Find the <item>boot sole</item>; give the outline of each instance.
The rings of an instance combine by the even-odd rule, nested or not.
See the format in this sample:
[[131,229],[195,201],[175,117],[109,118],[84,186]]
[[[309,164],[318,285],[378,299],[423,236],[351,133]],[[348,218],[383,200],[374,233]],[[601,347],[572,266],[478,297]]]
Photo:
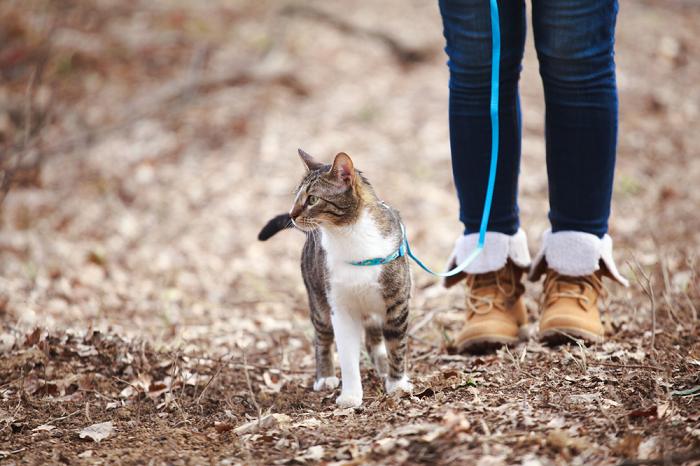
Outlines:
[[582,340],[586,343],[591,344],[602,343],[604,339],[602,336],[576,328],[559,328],[555,329],[551,329],[541,332],[539,339],[540,341],[552,346],[559,345],[567,343],[571,343],[573,339],[577,339]]
[[519,338],[515,337],[507,337],[500,335],[488,335],[464,341],[457,345],[455,345],[456,351],[459,353],[466,352],[474,354],[481,354],[494,351],[499,348],[506,345],[515,344],[519,342]]

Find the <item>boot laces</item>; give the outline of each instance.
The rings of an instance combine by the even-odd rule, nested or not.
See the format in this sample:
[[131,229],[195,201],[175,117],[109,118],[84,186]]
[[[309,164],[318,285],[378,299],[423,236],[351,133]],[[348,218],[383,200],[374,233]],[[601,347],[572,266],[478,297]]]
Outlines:
[[592,303],[587,291],[590,290],[594,291],[594,296],[602,295],[605,290],[600,277],[595,273],[590,275],[575,277],[565,276],[551,270],[549,270],[545,280],[543,296],[544,302],[544,308],[548,307],[561,298],[570,299],[574,299],[583,310],[587,310]]
[[506,267],[505,274],[502,269],[498,271],[469,275],[467,279],[467,290],[466,294],[468,312],[475,314],[485,315],[495,308],[505,313],[508,303],[513,300],[517,291],[515,275],[512,267]]

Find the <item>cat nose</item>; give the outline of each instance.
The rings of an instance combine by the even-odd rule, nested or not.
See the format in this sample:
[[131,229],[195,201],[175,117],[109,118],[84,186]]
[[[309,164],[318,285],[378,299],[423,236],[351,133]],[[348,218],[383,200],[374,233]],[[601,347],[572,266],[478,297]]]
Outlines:
[[303,209],[300,206],[296,205],[297,206],[294,206],[290,212],[290,216],[293,220],[297,218],[301,213]]

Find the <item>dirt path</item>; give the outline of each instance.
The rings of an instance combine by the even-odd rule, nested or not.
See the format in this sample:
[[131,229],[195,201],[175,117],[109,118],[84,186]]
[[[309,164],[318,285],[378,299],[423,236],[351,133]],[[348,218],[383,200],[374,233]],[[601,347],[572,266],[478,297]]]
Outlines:
[[[22,464],[228,464],[313,463],[616,464],[627,458],[683,462],[700,450],[700,407],[695,389],[700,383],[698,252],[700,248],[700,150],[700,85],[700,47],[695,39],[700,10],[690,2],[624,2],[619,17],[617,57],[621,98],[621,127],[612,232],[621,269],[634,283],[628,290],[611,287],[606,316],[610,338],[599,346],[546,348],[531,340],[487,356],[448,355],[445,344],[463,319],[463,290],[446,290],[416,269],[411,328],[428,318],[412,336],[410,369],[418,387],[414,397],[386,398],[373,371],[365,370],[366,403],[361,410],[336,410],[333,395],[312,392],[311,330],[298,265],[302,235],[289,231],[264,244],[254,239],[266,219],[288,209],[301,167],[294,153],[299,145],[323,158],[342,150],[351,154],[385,200],[402,211],[415,249],[431,264],[442,264],[460,230],[450,168],[447,129],[447,77],[438,10],[432,2],[354,0],[333,5],[312,1],[294,9],[272,1],[190,3],[101,1],[70,4],[4,2],[0,6],[0,146],[4,151],[22,138],[27,89],[48,27],[43,18],[58,17],[42,79],[32,91],[32,121],[46,123],[36,139],[30,139],[25,163],[43,154],[40,172],[29,171],[5,201],[0,222],[0,462]],[[530,42],[522,79],[524,130],[521,193],[522,219],[534,253],[547,220],[542,91]],[[99,442],[78,436],[85,427],[105,421],[107,437]],[[526,295],[534,321],[540,286],[532,283]],[[655,335],[649,293],[654,297]],[[650,290],[639,270],[653,279]]]

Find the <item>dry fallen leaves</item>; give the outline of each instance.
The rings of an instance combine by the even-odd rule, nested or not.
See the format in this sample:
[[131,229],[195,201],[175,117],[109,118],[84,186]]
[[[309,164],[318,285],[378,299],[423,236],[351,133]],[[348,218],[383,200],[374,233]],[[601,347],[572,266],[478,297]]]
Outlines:
[[89,426],[83,429],[78,433],[81,439],[89,438],[95,442],[98,443],[112,435],[114,431],[113,423],[110,421],[106,421],[108,422],[97,423]]
[[240,435],[254,433],[260,430],[264,430],[276,428],[282,425],[288,424],[292,420],[288,415],[282,414],[269,414],[258,420],[254,420],[244,424],[234,429],[235,433]]
[[568,457],[573,453],[579,453],[585,451],[591,444],[583,438],[573,437],[566,431],[559,429],[555,429],[550,431],[547,437],[547,443],[554,448],[558,450]]
[[319,445],[317,445],[309,448],[301,455],[295,457],[294,459],[299,462],[304,463],[311,461],[319,461],[324,457],[325,451],[323,447]]
[[[186,25],[206,24],[205,41],[215,69],[247,51],[245,37],[264,42],[270,57],[295,62],[301,71],[322,60],[324,64],[308,77],[312,96],[295,103],[282,89],[228,86],[220,93],[199,89],[169,112],[101,137],[47,167],[46,188],[14,191],[7,201],[0,248],[3,248],[0,309],[6,323],[20,319],[34,331],[34,323],[80,326],[83,321],[152,342],[215,353],[205,382],[213,375],[219,355],[236,346],[251,346],[250,369],[255,394],[240,386],[240,361],[223,366],[200,403],[190,404],[203,390],[190,390],[191,377],[177,372],[174,358],[137,349],[111,354],[99,339],[85,340],[75,354],[52,342],[50,359],[40,346],[45,330],[30,349],[23,346],[27,331],[1,341],[14,358],[23,348],[43,365],[17,364],[1,381],[0,404],[11,411],[0,415],[0,427],[29,450],[19,462],[37,462],[37,451],[54,448],[51,434],[34,445],[25,433],[37,424],[70,425],[54,418],[87,405],[83,401],[23,421],[64,395],[59,381],[68,372],[102,373],[111,378],[79,389],[96,411],[101,402],[112,408],[107,414],[125,423],[159,420],[148,435],[167,435],[174,425],[189,419],[196,426],[223,420],[221,430],[245,424],[260,411],[244,402],[256,397],[264,413],[269,409],[292,416],[300,443],[284,437],[292,428],[254,433],[262,440],[247,442],[251,456],[269,464],[303,455],[321,436],[330,440],[325,457],[360,462],[375,438],[375,429],[390,437],[379,444],[401,450],[401,442],[421,442],[437,435],[430,447],[410,445],[411,462],[427,462],[420,455],[433,448],[447,457],[468,446],[497,463],[500,435],[536,434],[509,444],[509,458],[520,458],[528,450],[547,456],[540,463],[548,466],[559,451],[539,447],[541,426],[567,430],[578,420],[595,439],[594,431],[611,439],[599,447],[604,451],[615,441],[612,435],[657,430],[658,442],[643,442],[639,457],[656,456],[659,447],[698,438],[697,397],[688,392],[697,383],[686,366],[700,367],[692,333],[679,343],[678,353],[694,360],[669,359],[663,353],[647,355],[639,324],[647,316],[638,289],[611,290],[611,339],[586,353],[589,372],[559,366],[561,350],[542,348],[532,341],[510,361],[504,354],[478,358],[441,354],[442,334],[458,330],[463,321],[463,289],[449,295],[418,272],[412,318],[411,368],[417,376],[435,375],[433,383],[408,404],[405,399],[382,399],[377,389],[377,407],[330,416],[335,407],[331,398],[302,389],[304,374],[286,378],[273,370],[313,370],[310,326],[298,271],[299,236],[286,232],[263,246],[252,240],[261,217],[287,207],[298,161],[279,156],[296,136],[314,134],[309,144],[325,149],[351,143],[364,134],[357,148],[359,163],[380,191],[413,225],[417,249],[435,258],[449,251],[457,233],[445,118],[446,68],[433,63],[412,73],[385,66],[385,54],[373,51],[368,40],[350,41],[310,21],[284,24],[289,31],[268,36],[259,17],[246,17],[246,3],[265,13],[266,2],[236,2],[235,18],[217,13],[221,2],[206,2],[203,21],[188,8],[175,12]],[[620,54],[627,77],[626,130],[621,135],[621,177],[638,177],[643,186],[634,201],[626,202],[623,182],[615,222],[616,249],[625,256],[625,246],[646,255],[645,266],[659,260],[656,245],[645,238],[644,218],[659,218],[657,247],[694,251],[698,222],[691,206],[699,205],[694,183],[677,182],[696,179],[699,158],[688,153],[697,147],[698,86],[678,84],[698,74],[697,46],[684,52],[690,54],[686,68],[659,80],[654,68],[644,75],[634,64],[648,65],[655,39],[677,33],[657,53],[675,62],[696,21],[698,11],[684,7],[682,16],[670,5],[630,2],[628,22],[621,24]],[[195,47],[167,19],[174,12],[167,6],[138,20],[149,26],[149,15],[168,25],[127,29],[131,6],[120,7],[120,15],[108,15],[99,31],[79,34],[134,58],[128,67],[130,79],[139,79],[139,62],[157,63],[166,45],[165,65],[149,66],[148,83],[160,84],[161,74],[210,73],[209,59],[197,60]],[[137,95],[146,89],[114,72],[109,50],[86,56],[58,40],[52,44],[62,56],[73,57],[70,82],[83,83],[81,68],[103,76],[98,95],[61,103],[66,118],[49,118],[51,139],[84,124],[100,129],[100,108],[113,108],[118,115],[124,110],[114,96],[122,95],[122,88]],[[542,170],[545,152],[538,122],[544,105],[531,95],[537,79],[523,79],[525,108],[523,187],[528,201],[522,204],[534,247],[545,220],[546,175]],[[381,3],[403,13],[381,27],[394,30],[419,22],[426,33],[408,35],[419,40],[433,36],[437,55],[441,46],[439,15],[436,8],[412,10],[421,1],[409,4],[396,0]],[[670,294],[697,290],[697,275],[670,265]],[[442,423],[448,409],[467,413],[474,432],[454,435]],[[0,18],[19,24],[40,23],[21,2],[0,2],[0,9],[16,3],[20,21],[0,13]],[[399,426],[421,421],[435,423],[433,429],[393,440]],[[250,31],[237,41],[216,37],[217,18],[224,18],[226,30]],[[100,19],[112,2],[71,2]],[[615,366],[664,365],[663,383],[640,368],[619,370]],[[654,96],[660,107],[654,114],[635,111],[635,101]],[[353,115],[381,98],[379,111],[371,109],[373,121],[356,124]],[[468,368],[482,370],[477,391],[464,390]],[[181,410],[169,413],[153,408],[172,392]],[[220,460],[210,442],[187,436],[188,447],[204,449]],[[688,300],[682,294],[669,311],[687,318]],[[359,2],[356,20],[375,13],[373,2]],[[664,216],[654,207],[659,188],[667,189]],[[634,408],[651,406],[656,415],[625,416]],[[12,226],[21,209],[29,220],[21,230]],[[221,435],[222,451],[230,457],[230,435]],[[640,46],[640,20],[652,47]],[[303,47],[324,33],[324,47]],[[673,399],[668,409],[659,404],[670,389]],[[658,340],[669,339],[675,327],[665,327]],[[134,381],[138,373],[150,376],[147,386]],[[371,79],[377,85],[357,86],[374,69]],[[76,33],[68,17],[60,30]],[[677,19],[678,28],[670,31],[665,21]],[[291,51],[284,47],[286,37],[295,39]],[[473,435],[473,444],[460,441],[461,435]],[[128,436],[108,439],[110,448]],[[126,385],[125,400],[114,400]],[[299,421],[313,416],[323,423]],[[7,113],[15,120],[22,108]],[[335,131],[339,120],[348,131]],[[638,204],[649,207],[640,217]]]
[[32,432],[40,432],[45,431],[47,432],[52,430],[56,428],[54,425],[42,424],[33,429],[32,428]]
[[613,451],[623,457],[628,458],[633,458],[637,456],[638,452],[639,446],[642,440],[642,436],[635,434],[627,434],[613,447]]

